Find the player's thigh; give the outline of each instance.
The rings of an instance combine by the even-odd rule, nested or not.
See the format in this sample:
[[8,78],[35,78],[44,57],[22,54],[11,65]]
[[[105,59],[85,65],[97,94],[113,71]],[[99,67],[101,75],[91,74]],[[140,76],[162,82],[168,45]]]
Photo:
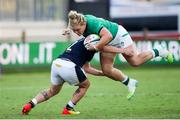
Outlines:
[[83,69],[79,66],[77,66],[75,65],[74,67],[70,68],[66,68],[63,70],[64,71],[59,73],[62,78],[71,85],[75,85],[79,84],[83,82],[87,79],[86,75]]
[[76,66],[73,62],[69,61],[65,61],[65,60],[58,59],[57,61],[56,59],[54,63],[53,61],[53,65],[55,69],[55,71],[58,71],[54,74],[57,76],[58,76],[59,80],[59,82],[63,80],[63,82],[66,82],[70,84],[71,85],[76,85],[82,82],[87,79],[86,75],[82,68],[78,66]]
[[100,55],[100,61],[102,69],[102,70],[107,69],[113,67],[114,61],[114,59],[116,55],[115,53],[109,53],[101,52]]
[[52,88],[56,88],[56,86],[61,85],[65,82],[63,78],[59,75],[59,70],[60,70],[62,66],[58,63],[57,63],[56,59],[55,62],[54,60],[51,66],[51,82],[52,86],[55,86]]
[[125,48],[126,50],[131,51],[132,51],[133,55],[132,56],[128,56],[124,54],[123,55],[123,56],[127,61],[128,62],[130,63],[135,61],[135,60],[139,58],[137,58],[138,56],[138,52],[135,45],[133,44]]

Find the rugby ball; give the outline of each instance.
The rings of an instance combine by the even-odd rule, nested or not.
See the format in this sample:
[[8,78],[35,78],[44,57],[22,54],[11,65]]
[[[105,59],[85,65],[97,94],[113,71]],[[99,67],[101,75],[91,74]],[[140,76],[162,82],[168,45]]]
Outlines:
[[89,47],[89,43],[93,45],[95,45],[99,42],[100,38],[100,36],[95,34],[90,34],[92,35],[87,36],[84,41],[84,45],[86,49],[87,48],[88,50]]

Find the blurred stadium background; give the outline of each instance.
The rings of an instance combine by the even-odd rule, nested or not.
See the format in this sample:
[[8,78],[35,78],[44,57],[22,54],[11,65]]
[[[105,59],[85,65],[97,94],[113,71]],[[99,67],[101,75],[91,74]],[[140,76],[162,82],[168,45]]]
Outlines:
[[[8,106],[3,104],[8,97],[5,91],[10,90],[11,84],[17,85],[18,81],[25,76],[23,73],[35,71],[31,76],[35,76],[41,71],[45,72],[39,79],[44,79],[44,74],[45,74],[47,82],[49,78],[50,66],[53,59],[57,57],[62,51],[78,37],[73,32],[68,36],[63,36],[62,32],[67,26],[67,15],[69,10],[76,10],[85,14],[91,14],[114,21],[124,26],[128,30],[136,44],[137,48],[141,51],[147,50],[160,45],[171,51],[174,54],[175,60],[174,64],[169,65],[163,60],[159,58],[153,60],[149,62],[144,66],[146,68],[138,68],[138,70],[142,70],[145,74],[147,69],[152,66],[151,70],[158,69],[159,66],[163,67],[162,71],[168,69],[172,71],[176,71],[173,76],[176,81],[171,81],[175,84],[173,97],[180,94],[180,84],[179,80],[180,66],[180,0],[0,0],[0,74],[0,107],[0,118],[22,118],[19,116],[10,117],[7,112],[2,112],[4,107],[8,111]],[[162,116],[158,117],[158,115],[150,116],[150,118],[179,118],[180,109],[176,108],[171,112],[175,112],[174,116],[170,113],[166,116]],[[118,55],[115,61],[115,65],[122,69],[122,66],[127,66],[126,62],[121,55]],[[99,57],[97,53],[93,59],[92,64],[98,67],[99,61]],[[133,111],[130,118],[146,118],[145,116],[133,116]],[[131,74],[133,68],[128,66],[126,72]],[[159,79],[166,79],[167,77],[163,78],[168,72],[161,75]],[[142,76],[145,75],[140,72],[136,75]],[[17,106],[13,108],[18,112]],[[108,118],[117,118],[119,117],[110,117],[105,116]],[[180,101],[179,96],[175,100]],[[90,116],[89,116],[89,118],[99,118]],[[180,103],[176,102],[177,107]],[[23,85],[18,87],[22,88],[23,90]],[[83,119],[88,117],[82,116]],[[146,76],[143,81],[146,81]],[[13,83],[13,78],[16,83]],[[22,100],[20,105],[23,105]],[[123,118],[128,118],[122,115]],[[29,99],[32,98],[27,95]],[[36,94],[35,91],[32,95]],[[36,88],[38,92],[40,90]],[[144,114],[148,117],[148,114]],[[27,83],[24,81],[20,81],[22,82]],[[41,118],[40,116],[36,118]],[[149,73],[149,70],[146,72]],[[33,82],[34,78],[32,77]],[[24,100],[27,100],[23,97]],[[12,107],[11,111],[13,111]],[[94,79],[98,78],[91,78]]]
[[[30,66],[50,65],[52,59],[56,57],[59,53],[59,49],[61,52],[66,46],[67,41],[70,42],[76,39],[78,37],[73,33],[68,36],[63,36],[62,31],[66,28],[67,24],[67,14],[69,10],[76,10],[85,14],[93,14],[97,16],[105,18],[116,22],[124,26],[130,33],[132,37],[136,42],[137,46],[139,50],[144,50],[149,49],[160,44],[174,53],[175,57],[176,63],[179,63],[180,55],[180,48],[179,44],[180,34],[180,4],[179,0],[123,0],[119,1],[113,0],[0,0],[0,60],[3,68],[7,68],[9,65],[11,69],[14,65],[18,69],[18,66]],[[123,58],[119,55],[117,59],[124,62]],[[94,61],[98,61],[97,56]],[[162,61],[157,59],[156,61]]]

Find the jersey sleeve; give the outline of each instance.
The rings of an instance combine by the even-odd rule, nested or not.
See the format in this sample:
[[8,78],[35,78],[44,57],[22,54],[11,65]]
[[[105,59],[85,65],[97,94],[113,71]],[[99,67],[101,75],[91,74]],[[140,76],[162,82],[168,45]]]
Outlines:
[[92,33],[100,35],[99,34],[100,32],[103,27],[103,25],[99,22],[97,21],[93,22],[95,21],[90,21],[90,25],[89,26],[92,31]]

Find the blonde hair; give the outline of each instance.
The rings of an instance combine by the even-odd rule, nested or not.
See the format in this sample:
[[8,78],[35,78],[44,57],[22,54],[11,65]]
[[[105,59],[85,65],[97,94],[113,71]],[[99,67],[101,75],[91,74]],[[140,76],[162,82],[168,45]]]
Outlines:
[[76,11],[71,10],[68,15],[69,23],[68,22],[68,27],[72,28],[77,25],[81,25],[85,22],[84,15],[80,13],[76,13],[78,12]]

